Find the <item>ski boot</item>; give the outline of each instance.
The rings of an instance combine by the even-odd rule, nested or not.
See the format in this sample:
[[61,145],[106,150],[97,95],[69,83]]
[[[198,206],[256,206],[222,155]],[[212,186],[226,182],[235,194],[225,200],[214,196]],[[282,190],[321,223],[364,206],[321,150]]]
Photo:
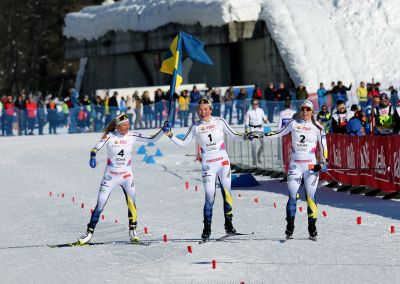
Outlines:
[[308,230],[310,238],[310,239],[315,240],[316,240],[317,235],[318,235],[316,227],[316,220],[318,219],[314,218],[308,218]]
[[136,230],[137,226],[137,223],[134,223],[129,225],[129,235],[131,242],[136,243],[140,241],[139,237]]
[[94,229],[88,227],[87,230],[86,234],[78,238],[78,243],[81,245],[83,245],[89,242],[91,239],[93,235],[94,231]]
[[291,239],[294,231],[295,225],[294,227],[294,222],[295,218],[293,215],[292,217],[288,217],[286,218],[287,222],[287,224],[285,232],[286,235],[286,239]]
[[211,223],[204,223],[204,228],[201,236],[202,240],[208,240],[210,238],[211,232]]
[[225,215],[225,225],[224,223],[225,230],[228,235],[231,234],[235,234],[236,232],[235,228],[233,226],[232,221],[232,217],[234,216],[230,215]]

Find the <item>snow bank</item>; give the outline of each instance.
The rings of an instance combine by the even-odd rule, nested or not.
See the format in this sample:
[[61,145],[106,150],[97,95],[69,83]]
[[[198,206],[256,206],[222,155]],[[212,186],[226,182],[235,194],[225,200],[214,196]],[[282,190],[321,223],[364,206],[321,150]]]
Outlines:
[[345,84],[357,84],[362,80],[369,81],[373,78],[386,86],[393,85],[397,86],[400,82],[400,71],[396,67],[400,65],[400,58],[398,50],[400,46],[400,6],[396,0],[266,0],[126,0],[114,3],[108,0],[105,5],[88,7],[77,13],[71,13],[66,16],[64,33],[65,37],[72,37],[80,40],[97,38],[112,30],[117,31],[150,31],[171,22],[186,24],[200,23],[204,26],[220,26],[233,21],[245,21],[264,20],[276,43],[290,75],[296,84],[303,82],[310,91],[315,91],[320,81],[327,84],[332,81],[343,80]]

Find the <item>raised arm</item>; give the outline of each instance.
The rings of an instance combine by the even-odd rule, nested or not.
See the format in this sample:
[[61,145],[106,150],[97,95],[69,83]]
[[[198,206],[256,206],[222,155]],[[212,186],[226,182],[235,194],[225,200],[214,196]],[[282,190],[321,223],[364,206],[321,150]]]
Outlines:
[[149,136],[144,136],[143,134],[135,132],[134,132],[129,135],[136,137],[137,141],[144,142],[148,142],[152,141],[153,142],[157,142],[163,135],[163,131],[160,129],[157,133]]
[[[179,139],[179,138],[173,135],[169,136],[171,141],[172,141],[179,146],[183,147],[190,143],[193,140],[194,136],[194,125],[192,125],[189,129],[187,133],[186,134],[183,139]],[[171,132],[170,132],[171,134],[173,133]]]
[[291,131],[294,120],[291,120],[286,126],[280,129],[276,132],[272,132],[266,133],[264,135],[264,140],[281,137],[285,135],[290,133]]
[[224,133],[226,133],[231,139],[235,141],[240,142],[244,141],[245,139],[243,134],[238,133],[231,128],[227,122],[223,118],[219,118],[220,122],[222,125]]

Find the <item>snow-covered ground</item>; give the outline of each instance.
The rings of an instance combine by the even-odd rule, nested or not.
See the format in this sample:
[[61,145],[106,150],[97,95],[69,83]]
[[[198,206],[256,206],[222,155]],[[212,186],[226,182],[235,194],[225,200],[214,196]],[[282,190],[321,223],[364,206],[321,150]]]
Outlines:
[[171,22],[186,24],[200,23],[204,26],[220,26],[233,21],[247,21],[264,20],[276,43],[290,75],[296,84],[303,82],[310,92],[315,92],[321,82],[327,84],[332,81],[343,80],[346,86],[351,83],[356,84],[363,80],[368,82],[372,79],[381,82],[383,87],[400,84],[400,58],[399,54],[400,38],[400,6],[397,0],[225,0],[123,0],[115,3],[111,0],[107,0],[103,5],[84,8],[79,12],[68,14],[65,19],[64,35],[82,40],[98,38],[109,31],[150,31]]
[[[234,213],[234,225],[239,232],[256,232],[251,236],[241,236],[228,241],[197,244],[202,228],[202,210],[204,198],[199,164],[193,162],[194,145],[180,149],[163,137],[155,147],[146,147],[150,155],[160,148],[164,156],[157,158],[157,164],[144,164],[140,155],[134,155],[133,170],[136,183],[139,229],[142,240],[152,240],[151,246],[128,246],[127,210],[123,194],[119,188],[113,191],[104,212],[105,220],[100,220],[92,241],[110,243],[105,245],[84,247],[50,248],[46,244],[60,244],[74,241],[85,231],[91,209],[95,206],[97,194],[105,160],[104,150],[99,153],[99,168],[91,169],[88,165],[89,151],[99,138],[98,134],[15,137],[0,139],[1,204],[0,209],[0,274],[2,283],[101,283],[108,282],[131,283],[248,283],[400,283],[400,248],[399,244],[400,216],[400,203],[372,197],[349,195],[321,187],[318,193],[319,211],[318,227],[320,236],[318,242],[307,240],[306,220],[304,195],[299,203],[304,212],[298,212],[294,240],[282,243],[285,225],[286,185],[276,180],[260,179],[260,187],[233,189]],[[216,238],[224,235],[221,195],[217,193],[211,237]],[[362,225],[356,225],[356,216],[362,216]],[[164,233],[168,235],[169,243],[162,242]],[[390,235],[389,228],[392,224],[397,231]],[[150,235],[144,235],[143,227],[148,227]],[[216,269],[211,268],[212,259],[216,259]],[[185,181],[189,181],[190,189],[185,191]],[[192,246],[193,254],[187,252],[187,245]],[[196,184],[200,190],[194,191]],[[260,203],[253,202],[256,197]],[[322,211],[328,214],[322,217]]]

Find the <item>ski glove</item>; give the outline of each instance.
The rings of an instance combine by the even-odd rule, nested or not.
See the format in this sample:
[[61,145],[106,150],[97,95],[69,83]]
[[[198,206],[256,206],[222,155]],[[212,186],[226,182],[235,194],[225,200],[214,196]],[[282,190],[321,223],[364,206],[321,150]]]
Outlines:
[[322,172],[327,172],[328,168],[327,165],[329,165],[325,162],[320,163],[322,164],[313,165],[312,167],[312,171],[317,172],[321,171]]
[[250,133],[245,133],[244,136],[244,140],[247,140],[252,141],[254,139],[262,138],[262,133],[258,132],[248,132]]
[[327,172],[328,170],[328,163],[327,162],[323,162],[321,168],[321,172]]
[[96,157],[97,150],[96,149],[92,149],[91,153],[90,154],[90,159],[89,163],[90,167],[95,168],[97,166]]
[[171,130],[172,126],[173,126],[171,122],[167,121],[165,121],[162,127],[162,131],[170,138],[174,135],[173,134]]

